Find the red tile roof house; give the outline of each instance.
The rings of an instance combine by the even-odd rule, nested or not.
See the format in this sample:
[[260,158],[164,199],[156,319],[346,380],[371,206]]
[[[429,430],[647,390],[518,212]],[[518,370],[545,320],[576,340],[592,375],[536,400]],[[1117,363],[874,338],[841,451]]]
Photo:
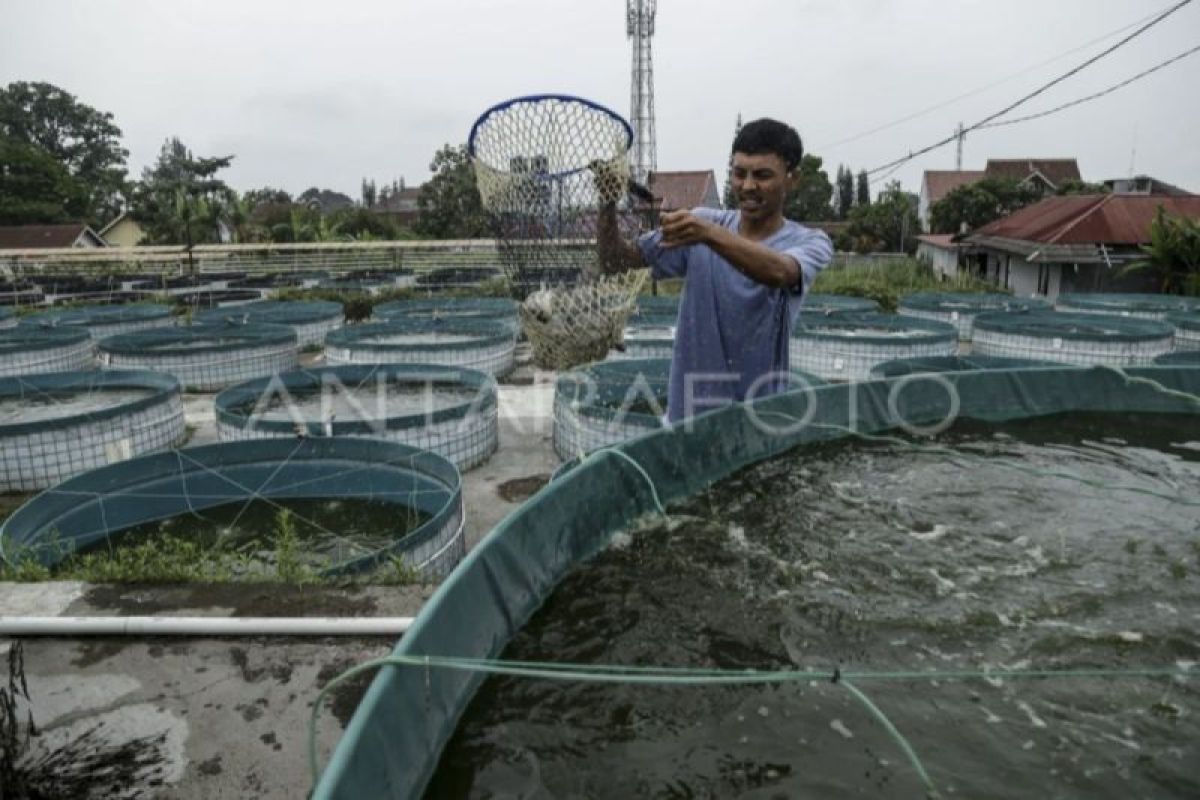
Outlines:
[[918,214],[924,230],[929,231],[930,207],[954,189],[987,178],[1005,178],[1035,185],[1045,194],[1053,193],[1067,180],[1082,180],[1076,159],[1070,158],[1021,158],[1017,159],[989,159],[984,170],[928,170],[924,173],[919,197]]
[[1042,296],[1054,301],[1060,292],[1119,291],[1155,291],[1151,273],[1143,270],[1121,277],[1119,269],[1144,257],[1141,246],[1148,243],[1151,224],[1160,205],[1170,214],[1200,219],[1200,195],[1177,196],[1104,194],[1048,197],[958,239],[968,244],[982,276],[1020,296]]
[[670,211],[700,207],[721,208],[721,200],[713,170],[704,171],[679,171],[671,172],[657,171],[650,174],[647,187],[659,202],[659,211]]
[[88,226],[82,223],[72,224],[0,226],[0,249],[12,249],[17,250],[55,248],[85,248],[108,247],[107,241]]

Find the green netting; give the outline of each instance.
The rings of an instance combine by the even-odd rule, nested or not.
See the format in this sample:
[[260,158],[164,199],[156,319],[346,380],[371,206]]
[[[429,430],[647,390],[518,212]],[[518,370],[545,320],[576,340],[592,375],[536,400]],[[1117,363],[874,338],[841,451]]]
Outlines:
[[1195,350],[1182,350],[1171,353],[1160,355],[1153,360],[1156,365],[1195,366],[1200,366],[1200,349]]
[[1048,311],[996,312],[978,315],[975,320],[975,329],[1042,339],[1072,339],[1111,342],[1151,342],[1171,337],[1175,330],[1169,325],[1160,321],[1138,318],[1122,318],[1109,315]]
[[215,323],[202,323],[189,326],[144,330],[107,337],[99,341],[98,348],[102,354],[117,355],[160,355],[202,353],[232,353],[255,347],[296,345],[296,333],[286,326],[265,324],[247,325],[234,325]]
[[0,528],[0,557],[8,559],[19,553],[52,567],[74,551],[98,543],[129,527],[238,502],[302,498],[364,498],[404,508],[413,508],[431,515],[427,521],[377,551],[326,568],[325,574],[340,574],[371,568],[396,555],[417,569],[432,575],[442,574],[461,557],[463,516],[460,474],[453,464],[438,455],[396,443],[354,438],[293,440],[273,439],[202,446],[145,456],[79,475],[35,497],[10,516]]
[[1028,359],[977,355],[957,356],[924,357],[897,359],[879,364],[871,370],[871,379],[897,378],[905,375],[1004,369],[1018,369],[1061,366],[1053,362]]
[[[949,373],[927,380],[828,385],[723,409],[591,455],[507,518],[478,545],[429,601],[393,653],[399,658],[426,656],[495,659],[568,571],[609,543],[611,535],[670,500],[689,495],[746,466],[805,444],[836,439],[854,431],[869,434],[893,429],[898,423],[933,425],[947,418],[949,386],[953,388],[962,417],[997,422],[1071,411],[1197,413],[1196,394],[1200,393],[1200,369],[1151,367],[1119,371],[1106,368],[1070,368]],[[419,797],[436,766],[441,750],[484,675],[468,670],[384,666],[370,687],[314,791],[313,800]]]
[[[355,365],[292,371],[238,384],[223,391],[215,398],[215,414],[219,436],[224,441],[256,438],[308,436],[357,436],[391,440],[432,451],[453,461],[461,470],[479,464],[494,452],[498,444],[498,418],[497,387],[493,377],[477,370],[431,365],[395,364],[387,365]],[[316,396],[331,410],[334,397],[358,391],[365,394],[364,401],[345,414],[328,419],[320,418],[320,412],[305,415],[296,409],[294,400]],[[391,411],[387,407],[386,394],[390,390],[410,391],[417,399],[416,410]],[[441,391],[461,395],[434,407],[434,393]],[[287,414],[271,416],[263,412],[273,403],[280,403]]]
[[824,315],[849,312],[871,312],[880,310],[879,303],[872,299],[849,296],[817,293],[805,296],[801,308],[801,315]]
[[1060,310],[1110,314],[1122,316],[1141,316],[1159,319],[1171,312],[1200,310],[1200,298],[1157,294],[1133,293],[1065,293],[1058,296],[1056,307]]

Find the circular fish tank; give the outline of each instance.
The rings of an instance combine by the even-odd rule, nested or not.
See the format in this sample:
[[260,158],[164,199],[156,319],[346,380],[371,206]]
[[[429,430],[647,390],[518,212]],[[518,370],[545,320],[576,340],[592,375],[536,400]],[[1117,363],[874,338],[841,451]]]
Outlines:
[[666,313],[642,313],[630,317],[623,331],[622,338],[622,349],[612,349],[607,357],[612,360],[637,359],[670,359],[673,353],[677,316]]
[[1059,295],[1055,305],[1058,311],[1107,314],[1125,317],[1135,317],[1162,320],[1171,312],[1181,312],[1200,311],[1200,298],[1146,293],[1065,293]]
[[1011,295],[999,293],[916,293],[902,297],[898,305],[898,312],[903,315],[935,320],[952,324],[958,329],[960,341],[971,341],[973,320],[979,313],[1049,309],[1049,303],[1035,298],[1018,298]]
[[1032,311],[1028,312],[997,312],[976,316],[973,352],[980,355],[1027,358],[1079,365],[1129,366],[1150,364],[1155,357],[1171,351],[1175,330],[1170,324],[1158,320],[1131,316],[1127,318],[1111,314]]
[[88,330],[76,327],[48,328],[19,326],[0,329],[0,376],[10,376],[57,372],[75,371],[94,368],[94,344]]
[[237,290],[259,290],[260,296],[265,297],[271,290],[295,288],[299,288],[305,286],[305,280],[301,273],[272,273],[252,276],[228,282],[227,288]]
[[[562,373],[556,381],[553,409],[553,447],[563,461],[576,459],[597,449],[612,446],[665,426],[671,358],[607,360]],[[824,381],[812,374],[793,373],[793,388],[799,389],[821,385]]]
[[170,376],[144,371],[116,371],[63,372],[0,378],[0,492],[27,492],[45,489],[81,472],[176,446],[186,434],[179,382]]
[[184,276],[168,276],[162,275],[131,283],[130,290],[147,294],[173,295],[193,293],[199,290],[223,288],[226,283],[208,275]]
[[200,312],[195,319],[200,322],[230,324],[260,324],[283,325],[291,328],[295,331],[300,349],[322,345],[328,332],[341,327],[344,318],[342,304],[330,301],[261,301],[238,306],[233,309],[216,309]]
[[1195,350],[1181,350],[1159,356],[1155,358],[1153,362],[1155,365],[1168,366],[1195,366],[1200,367],[1200,349]]
[[247,325],[198,324],[168,329],[150,329],[106,338],[97,343],[97,359],[104,368],[125,369],[134,368],[149,369],[173,375],[190,391],[213,391],[244,380],[273,374],[295,368],[298,358],[296,333],[285,326],[259,324]]
[[827,316],[832,314],[880,312],[879,303],[873,299],[852,296],[816,293],[804,296],[800,310],[801,316]]
[[502,323],[484,320],[440,319],[432,320],[375,322],[340,328],[328,334],[325,341],[325,358],[330,365],[353,364],[380,364],[403,363],[469,367],[500,377],[511,371],[515,364],[515,342],[512,329]]
[[602,447],[606,447],[663,427],[667,404],[670,358],[646,359],[630,358],[593,364],[563,373],[556,380],[553,408],[553,446],[560,458],[567,461]]
[[422,365],[356,365],[289,371],[272,377],[241,383],[218,394],[215,401],[216,428],[222,441],[283,437],[357,436],[398,442],[437,453],[464,471],[485,462],[498,447],[497,388],[493,376],[471,369]]
[[461,479],[455,466],[438,455],[392,442],[350,438],[293,440],[275,439],[215,444],[137,458],[77,475],[23,505],[0,528],[3,556],[10,561],[19,553],[52,569],[73,557],[137,546],[166,537],[180,538],[202,549],[231,548],[252,581],[272,573],[284,557],[280,538],[285,538],[289,562],[323,576],[356,573],[399,562],[409,571],[424,578],[441,578],[462,558],[464,547]]
[[344,278],[342,279],[327,279],[318,283],[316,288],[353,294],[378,295],[387,289],[394,288],[393,282],[376,279],[362,279]]
[[16,327],[18,323],[18,318],[14,311],[10,308],[0,306],[0,329],[6,329]]
[[1175,331],[1173,343],[1176,350],[1200,350],[1200,310],[1189,312],[1177,312],[1166,315],[1165,321],[1175,327]]
[[659,316],[677,316],[682,296],[650,295],[639,295],[636,300],[636,309],[634,313],[635,318],[640,314]]
[[150,328],[174,326],[176,321],[172,308],[165,304],[139,304],[108,306],[90,306],[36,313],[24,318],[20,325],[35,327],[75,327],[89,331],[93,339],[98,340],[108,336]]
[[258,290],[246,289],[239,290],[229,289],[207,289],[199,291],[180,293],[171,296],[171,302],[178,307],[182,307],[192,314],[209,309],[220,309],[238,307],[261,300],[261,294]]
[[1052,362],[1018,358],[977,355],[941,356],[898,359],[879,364],[871,369],[870,375],[871,379],[885,379],[901,377],[910,375],[951,373],[984,370],[1005,370],[1057,366]]
[[945,375],[959,402],[934,381],[834,384],[770,397],[753,405],[812,424],[765,431],[741,405],[722,409],[600,452],[564,472],[488,534],[421,612],[372,683],[313,791],[314,800],[359,797],[676,797],[837,798],[1196,797],[1200,789],[1193,753],[1200,736],[1196,699],[1196,485],[1200,478],[1200,371],[1132,367],[1129,379],[1109,369],[1059,367],[1018,372],[972,371]]
[[471,319],[492,320],[511,325],[515,331],[519,327],[516,302],[505,298],[445,298],[441,299],[424,299],[392,301],[378,305],[372,311],[373,316],[381,321],[397,320],[410,321],[437,319]]
[[871,369],[880,363],[900,358],[907,358],[954,355],[958,347],[958,330],[949,323],[897,315],[846,312],[817,318],[801,316],[799,323],[793,331],[789,345],[789,356],[792,369],[814,374],[826,380],[860,381],[869,379]]

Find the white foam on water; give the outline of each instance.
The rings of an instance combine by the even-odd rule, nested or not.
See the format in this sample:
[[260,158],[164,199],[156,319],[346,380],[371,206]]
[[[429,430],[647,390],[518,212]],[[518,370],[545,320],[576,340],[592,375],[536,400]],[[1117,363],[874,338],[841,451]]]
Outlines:
[[835,718],[830,723],[830,728],[845,738],[848,739],[854,738],[854,734],[850,730],[840,719]]

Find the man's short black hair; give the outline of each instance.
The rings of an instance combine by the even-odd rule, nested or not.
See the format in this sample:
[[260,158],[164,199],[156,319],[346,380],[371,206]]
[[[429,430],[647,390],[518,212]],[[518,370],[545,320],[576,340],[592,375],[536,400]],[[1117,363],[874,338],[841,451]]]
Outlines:
[[803,154],[802,143],[797,132],[790,125],[768,118],[762,118],[746,123],[736,135],[732,148],[733,153],[741,152],[749,155],[774,154],[780,157],[784,162],[789,172],[799,165]]

